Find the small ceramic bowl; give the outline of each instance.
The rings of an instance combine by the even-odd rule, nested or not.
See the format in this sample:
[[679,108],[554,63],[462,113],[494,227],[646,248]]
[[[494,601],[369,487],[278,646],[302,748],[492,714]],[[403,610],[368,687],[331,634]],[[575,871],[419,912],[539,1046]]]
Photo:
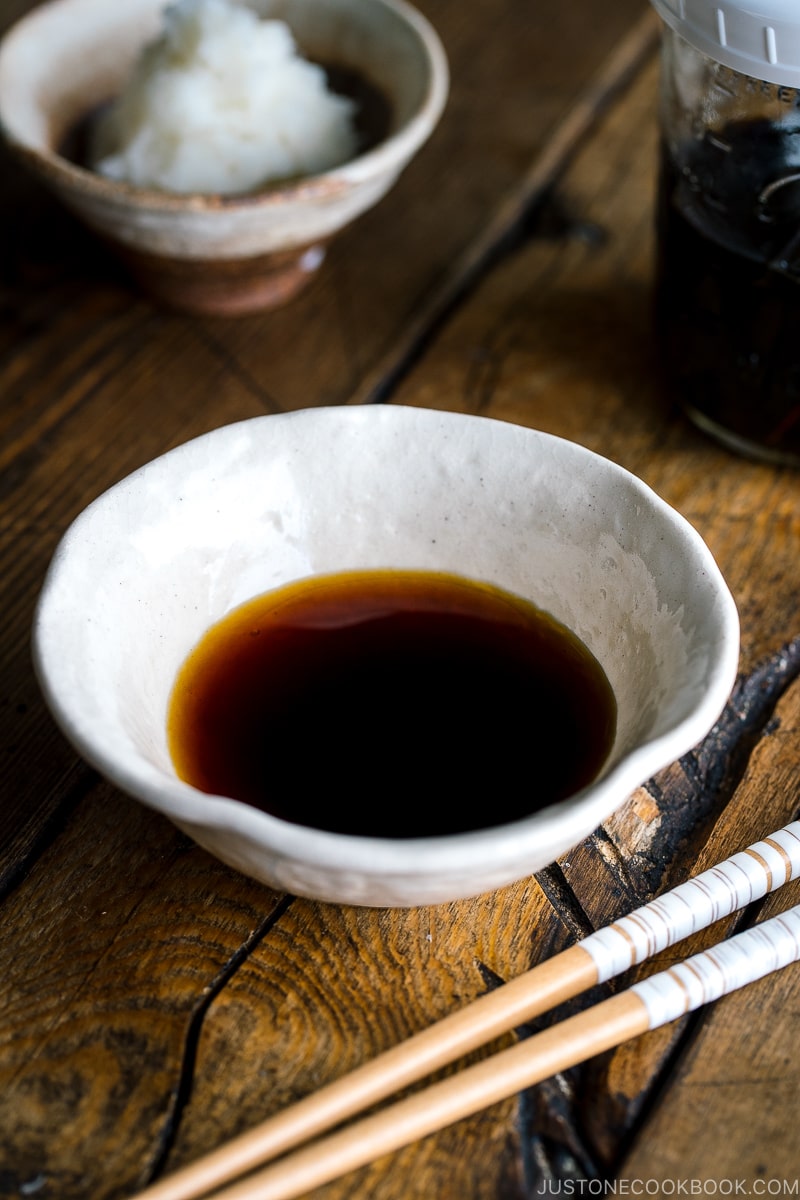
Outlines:
[[323,260],[325,244],[335,233],[380,200],[435,127],[449,91],[447,63],[440,41],[427,20],[402,0],[242,0],[262,16],[282,19],[290,26],[303,55],[358,80],[363,149],[356,158],[328,172],[242,196],[180,195],[140,188],[105,178],[77,162],[80,132],[94,113],[121,90],[143,45],[159,34],[165,0],[51,0],[22,19],[6,36],[0,48],[0,125],[11,147],[78,217],[112,246],[144,288],[163,302],[187,311],[231,314],[282,304],[304,284]]
[[[218,429],[169,452],[110,489],[81,514],[63,538],[47,575],[34,624],[35,663],[45,696],[59,724],[81,754],[122,789],[160,811],[223,861],[277,888],[325,900],[377,906],[414,906],[485,892],[541,869],[589,834],[643,781],[694,746],[717,719],[732,686],[738,662],[738,618],[732,598],[709,551],[693,528],[635,476],[580,446],[540,432],[484,418],[395,406],[311,410],[258,418]],[[536,811],[536,749],[533,741],[529,779],[532,815],[507,825],[446,836],[394,840],[335,834],[293,824],[236,801],[198,791],[177,779],[167,747],[166,708],[179,665],[207,628],[243,601],[292,581],[344,570],[390,568],[444,571],[488,582],[536,603],[572,630],[597,657],[613,688],[618,708],[615,741],[599,778],[572,798]],[[356,718],[351,753],[372,753],[359,745]]]

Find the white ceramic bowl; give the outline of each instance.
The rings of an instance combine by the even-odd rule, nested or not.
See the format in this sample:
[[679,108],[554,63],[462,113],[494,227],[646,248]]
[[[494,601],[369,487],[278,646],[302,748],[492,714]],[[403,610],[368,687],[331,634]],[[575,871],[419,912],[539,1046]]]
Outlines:
[[[738,662],[738,620],[734,602],[707,547],[686,521],[632,474],[576,444],[509,423],[436,411],[372,406],[310,410],[236,423],[184,444],[120,482],[88,507],[64,535],[46,578],[35,621],[34,646],[37,673],[54,716],[81,754],[119,787],[159,810],[220,859],[279,889],[332,901],[399,906],[438,902],[490,890],[538,870],[589,834],[642,782],[695,745],[714,723],[732,687]],[[599,659],[618,698],[618,725],[613,749],[600,777],[580,794],[508,826],[444,837],[395,841],[337,835],[291,824],[229,799],[201,793],[176,778],[165,741],[167,703],[177,669],[204,631],[233,607],[264,591],[310,575],[377,567],[435,569],[487,581],[533,601],[572,629]],[[536,769],[533,761],[529,784],[535,806]]]
[[381,95],[389,107],[388,127],[358,157],[329,172],[243,196],[179,195],[134,187],[99,176],[64,155],[64,144],[70,133],[121,90],[143,45],[159,33],[165,0],[50,0],[17,23],[0,45],[0,126],[11,146],[72,211],[116,250],[145,289],[169,304],[189,311],[231,314],[272,306],[295,294],[323,259],[325,243],[340,229],[381,199],[438,122],[448,93],[448,68],[442,45],[428,21],[404,0],[239,0],[263,16],[280,18],[289,24],[305,57],[354,72]]

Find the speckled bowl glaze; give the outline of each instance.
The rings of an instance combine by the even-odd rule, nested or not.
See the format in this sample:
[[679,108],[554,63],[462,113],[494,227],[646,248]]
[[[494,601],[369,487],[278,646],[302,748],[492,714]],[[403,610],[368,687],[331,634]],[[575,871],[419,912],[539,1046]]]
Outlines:
[[356,72],[388,103],[388,122],[378,141],[352,160],[328,172],[242,196],[180,195],[133,187],[98,175],[64,156],[67,136],[122,88],[143,45],[159,33],[165,0],[51,0],[15,24],[0,46],[0,125],[11,147],[78,217],[113,247],[145,290],[164,302],[187,311],[229,314],[253,311],[283,303],[308,280],[324,258],[326,243],[342,228],[381,199],[438,122],[448,93],[448,69],[442,45],[428,21],[403,0],[239,0],[262,15],[287,21],[305,57]]
[[[413,906],[485,892],[537,871],[588,835],[643,781],[696,744],[719,715],[736,676],[739,626],[734,602],[708,549],[690,525],[631,473],[577,445],[537,431],[483,418],[396,407],[313,409],[232,424],[182,445],[122,481],[90,505],[65,534],[47,575],[35,619],[34,658],[43,690],[57,721],[81,754],[121,788],[165,814],[203,846],[231,865],[277,888],[330,901],[377,906]],[[388,567],[454,572],[503,587],[542,606],[582,638],[602,664],[618,699],[618,726],[612,752],[599,778],[579,794],[507,826],[443,837],[394,841],[333,834],[291,824],[232,800],[199,792],[176,778],[166,744],[166,711],[177,669],[204,631],[239,603],[291,581],[338,570]],[[535,758],[526,785],[536,803]]]

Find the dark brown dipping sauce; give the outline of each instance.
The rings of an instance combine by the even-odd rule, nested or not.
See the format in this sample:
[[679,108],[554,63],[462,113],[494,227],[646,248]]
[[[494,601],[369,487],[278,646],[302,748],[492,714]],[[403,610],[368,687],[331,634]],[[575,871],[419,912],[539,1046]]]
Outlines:
[[568,630],[539,609],[501,590],[454,576],[424,572],[367,571],[317,577],[265,594],[239,607],[208,631],[180,670],[168,709],[168,741],[178,776],[203,791],[235,798],[292,822],[331,831],[389,838],[412,838],[486,828],[520,819],[581,789],[597,775],[611,749],[616,723],[616,703],[605,673],[585,646]]

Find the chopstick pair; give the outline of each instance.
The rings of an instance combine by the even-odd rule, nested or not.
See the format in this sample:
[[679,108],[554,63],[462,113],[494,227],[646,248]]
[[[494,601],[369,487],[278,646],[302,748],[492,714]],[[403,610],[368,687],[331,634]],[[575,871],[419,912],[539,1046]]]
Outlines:
[[[593,1007],[264,1167],[265,1163],[343,1122],[349,1117],[516,1026],[595,985],[603,982],[800,876],[800,822],[793,822],[457,1011],[206,1156],[145,1189],[137,1200],[193,1200],[213,1193],[214,1200],[290,1200],[644,1032],[657,1027],[800,959],[800,905],[639,983]],[[227,1188],[230,1181],[255,1170]]]

